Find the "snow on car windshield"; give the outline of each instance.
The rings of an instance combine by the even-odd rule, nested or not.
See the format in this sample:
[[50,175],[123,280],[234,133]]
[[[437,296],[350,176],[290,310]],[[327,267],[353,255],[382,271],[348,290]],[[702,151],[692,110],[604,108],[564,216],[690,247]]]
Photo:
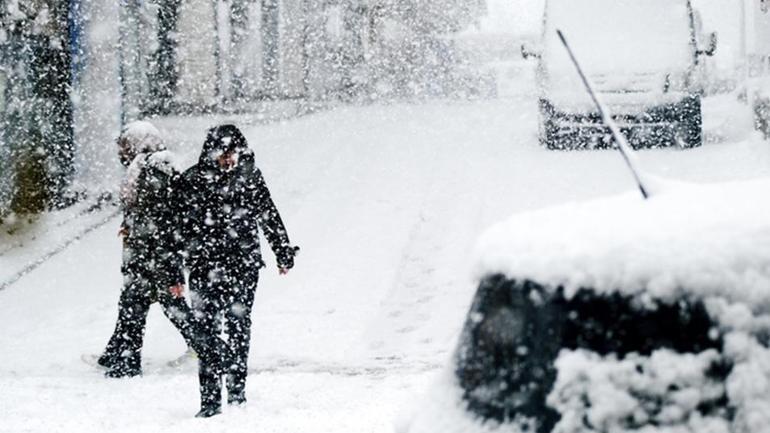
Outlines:
[[690,26],[687,2],[682,0],[551,0],[547,3],[546,14],[545,44],[546,65],[550,72],[555,73],[574,70],[554,31],[559,28],[564,32],[576,54],[591,73],[649,73],[685,71],[692,60]]

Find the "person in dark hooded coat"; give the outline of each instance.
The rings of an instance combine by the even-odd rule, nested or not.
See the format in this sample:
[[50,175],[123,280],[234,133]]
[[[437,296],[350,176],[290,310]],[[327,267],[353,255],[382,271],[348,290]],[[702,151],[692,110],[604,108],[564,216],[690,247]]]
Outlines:
[[[291,246],[286,230],[261,173],[255,164],[254,155],[241,131],[233,125],[221,125],[209,130],[198,162],[182,175],[179,198],[183,216],[182,229],[194,309],[202,328],[216,335],[220,332],[223,318],[231,357],[225,367],[228,404],[242,405],[246,402],[245,389],[251,327],[251,313],[260,270],[265,264],[261,256],[259,233],[260,227],[275,255],[280,273],[284,274],[293,267],[295,254],[298,248]],[[222,387],[221,376],[201,359],[199,373],[201,396],[201,410],[198,417],[208,417],[221,413]]]
[[123,261],[121,269],[124,276],[124,286],[120,296],[118,318],[114,332],[97,363],[105,368],[107,377],[129,377],[141,374],[141,352],[147,315],[152,303],[159,302],[165,314],[179,331],[188,345],[194,349],[212,365],[218,365],[217,351],[212,345],[224,346],[224,342],[196,330],[191,311],[183,296],[184,275],[180,241],[175,233],[174,223],[178,221],[172,202],[174,195],[173,186],[181,172],[175,167],[173,156],[164,146],[158,130],[150,122],[138,121],[127,125],[118,140],[120,161],[128,167],[120,194],[123,217],[120,234],[123,238]]

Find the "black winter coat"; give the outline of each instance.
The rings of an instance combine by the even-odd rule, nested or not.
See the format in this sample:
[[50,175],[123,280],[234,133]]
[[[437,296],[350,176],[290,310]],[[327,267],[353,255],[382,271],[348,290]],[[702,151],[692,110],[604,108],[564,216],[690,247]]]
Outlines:
[[132,185],[132,200],[123,203],[124,220],[122,225],[126,232],[123,242],[123,257],[122,270],[124,274],[144,280],[143,288],[148,296],[155,298],[157,289],[163,290],[176,284],[184,282],[182,267],[181,244],[175,235],[176,211],[173,206],[174,186],[177,182],[179,174],[163,156],[165,152],[159,152],[141,156],[143,162],[137,167],[138,173]]
[[217,166],[213,154],[217,153],[216,143],[207,143],[204,147],[200,161],[182,174],[180,189],[182,229],[188,268],[193,269],[209,269],[221,265],[243,270],[252,268],[257,269],[264,266],[260,249],[259,230],[260,226],[276,257],[278,266],[287,269],[293,267],[295,249],[291,246],[286,230],[259,169],[255,166],[253,154],[246,148],[239,149],[240,158],[236,167],[230,171],[224,171]]

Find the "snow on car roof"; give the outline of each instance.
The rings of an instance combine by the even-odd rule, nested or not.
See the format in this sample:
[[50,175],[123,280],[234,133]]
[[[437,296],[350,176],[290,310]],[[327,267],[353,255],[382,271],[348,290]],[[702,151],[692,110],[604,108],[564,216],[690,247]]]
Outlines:
[[671,301],[684,295],[704,299],[714,295],[732,302],[748,303],[756,311],[770,308],[770,202],[767,198],[770,190],[770,179],[706,185],[677,184],[645,201],[636,192],[582,203],[573,203],[517,215],[490,228],[479,240],[476,247],[476,270],[479,277],[501,273],[512,279],[531,279],[552,288],[563,286],[568,297],[581,288],[592,288],[600,292],[636,295],[644,292],[657,299]]

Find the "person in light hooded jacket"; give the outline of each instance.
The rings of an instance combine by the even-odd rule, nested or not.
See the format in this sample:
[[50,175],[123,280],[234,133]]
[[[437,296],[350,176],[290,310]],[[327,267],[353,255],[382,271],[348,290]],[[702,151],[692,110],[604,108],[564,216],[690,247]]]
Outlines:
[[128,168],[120,190],[120,199],[123,217],[119,234],[123,239],[123,259],[121,269],[124,276],[124,283],[119,302],[119,313],[114,332],[98,362],[106,371],[108,377],[129,377],[141,374],[141,352],[147,315],[151,304],[159,302],[165,314],[182,335],[186,343],[211,365],[218,366],[221,349],[215,350],[212,345],[225,343],[196,330],[191,311],[183,296],[184,280],[179,242],[175,225],[178,221],[172,204],[175,180],[179,175],[172,153],[166,150],[158,130],[150,122],[138,121],[126,126],[118,140],[120,162]]

